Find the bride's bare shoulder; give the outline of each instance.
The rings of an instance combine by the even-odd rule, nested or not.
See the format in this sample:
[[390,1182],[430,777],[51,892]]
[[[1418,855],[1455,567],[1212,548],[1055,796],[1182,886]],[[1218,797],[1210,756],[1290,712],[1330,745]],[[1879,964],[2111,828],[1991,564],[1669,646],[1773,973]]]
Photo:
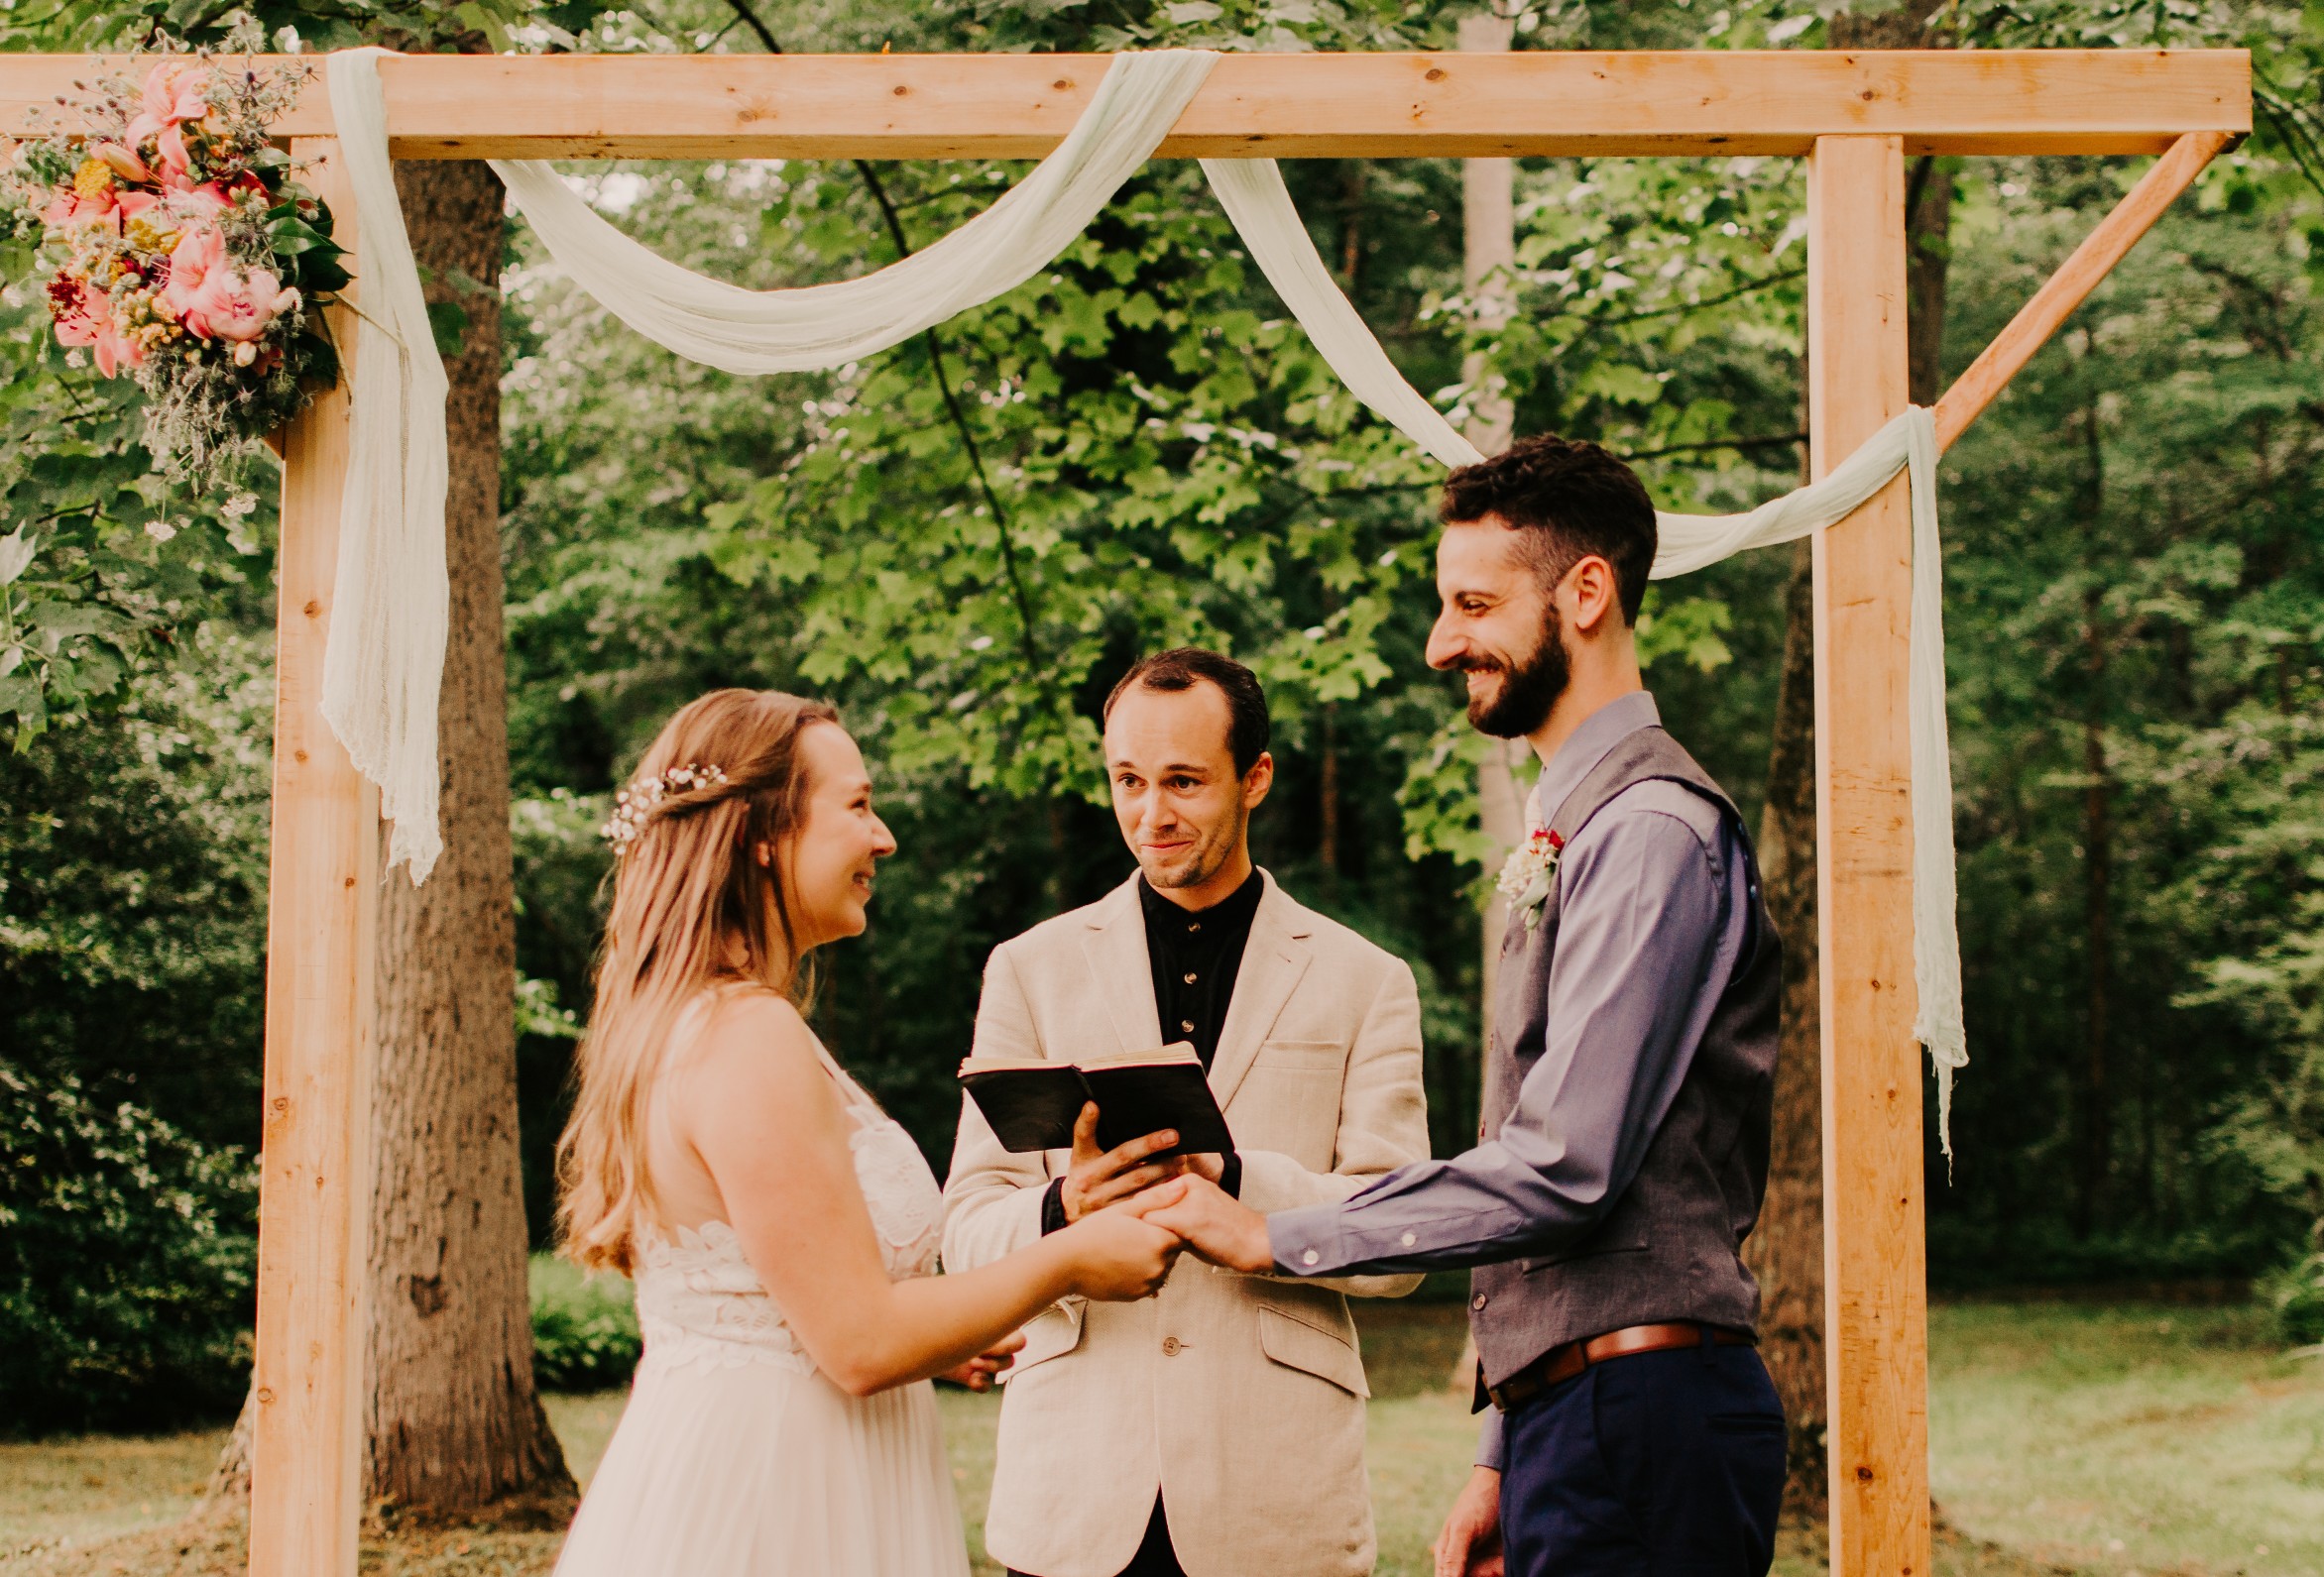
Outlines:
[[762,1114],[772,1107],[796,1114],[819,1113],[833,1098],[812,1032],[794,1004],[773,991],[748,988],[724,990],[712,1001],[696,1032],[672,1061],[673,1083],[680,1109],[697,1114],[747,1112]]

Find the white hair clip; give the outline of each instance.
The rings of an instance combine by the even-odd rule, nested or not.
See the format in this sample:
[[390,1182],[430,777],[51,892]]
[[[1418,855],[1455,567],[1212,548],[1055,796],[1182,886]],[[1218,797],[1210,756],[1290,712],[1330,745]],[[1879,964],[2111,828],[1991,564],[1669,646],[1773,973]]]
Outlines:
[[692,763],[667,769],[655,777],[639,778],[616,794],[614,811],[601,833],[618,854],[625,852],[643,828],[650,815],[666,796],[725,785],[729,781],[722,767]]

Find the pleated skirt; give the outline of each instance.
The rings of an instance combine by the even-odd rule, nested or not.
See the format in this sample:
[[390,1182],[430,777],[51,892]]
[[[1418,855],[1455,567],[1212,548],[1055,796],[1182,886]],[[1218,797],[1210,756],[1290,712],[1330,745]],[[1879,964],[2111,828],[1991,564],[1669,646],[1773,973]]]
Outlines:
[[657,1368],[649,1357],[569,1532],[554,1577],[966,1577],[970,1567],[932,1386],[920,1383],[858,1400],[818,1373],[759,1362],[736,1367]]

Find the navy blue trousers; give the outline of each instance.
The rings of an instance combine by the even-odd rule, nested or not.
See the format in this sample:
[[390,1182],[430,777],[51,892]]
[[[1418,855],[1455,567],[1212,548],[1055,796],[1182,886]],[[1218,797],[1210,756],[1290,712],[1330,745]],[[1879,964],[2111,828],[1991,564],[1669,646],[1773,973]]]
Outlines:
[[1500,1515],[1509,1577],[1762,1577],[1769,1571],[1786,1470],[1786,1434],[1781,1403],[1756,1349],[1743,1346],[1708,1346],[1636,1355],[1595,1365],[1507,1414]]

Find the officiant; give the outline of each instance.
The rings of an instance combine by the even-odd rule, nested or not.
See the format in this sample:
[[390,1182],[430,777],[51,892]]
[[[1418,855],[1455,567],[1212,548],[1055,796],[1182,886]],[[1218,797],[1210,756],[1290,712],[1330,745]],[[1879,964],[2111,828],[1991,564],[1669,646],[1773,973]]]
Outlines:
[[[1334,1202],[1428,1153],[1417,987],[1407,964],[1294,900],[1249,855],[1249,823],[1273,782],[1266,698],[1250,670],[1219,654],[1189,647],[1145,658],[1124,674],[1104,706],[1104,754],[1118,826],[1138,868],[1109,894],[997,947],[989,958],[975,1034],[975,1055],[1059,1060],[1192,1043],[1235,1142],[1231,1155],[1176,1156],[1167,1129],[1101,1153],[1088,1107],[1071,1151],[1006,1152],[973,1102],[965,1103],[946,1199],[944,1264],[970,1270],[1148,1186],[1190,1171],[1262,1211]],[[1116,1305],[1068,1298],[1033,1320],[1004,1391],[986,1546],[1018,1577],[1246,1577],[1255,1571],[1356,1577],[1373,1569],[1374,1543],[1363,1455],[1366,1383],[1344,1295],[1401,1296],[1419,1282],[1411,1275],[1285,1281],[1223,1273],[1189,1258],[1154,1298]]]

